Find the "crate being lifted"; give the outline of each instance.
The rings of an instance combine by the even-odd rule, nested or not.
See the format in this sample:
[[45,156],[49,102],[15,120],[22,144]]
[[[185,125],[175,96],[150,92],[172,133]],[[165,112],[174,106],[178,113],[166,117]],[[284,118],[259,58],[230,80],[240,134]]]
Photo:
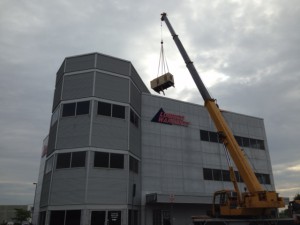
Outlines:
[[174,79],[172,74],[168,72],[156,78],[151,81],[151,88],[159,94],[161,90],[163,93],[165,92],[163,91],[172,86],[174,87]]

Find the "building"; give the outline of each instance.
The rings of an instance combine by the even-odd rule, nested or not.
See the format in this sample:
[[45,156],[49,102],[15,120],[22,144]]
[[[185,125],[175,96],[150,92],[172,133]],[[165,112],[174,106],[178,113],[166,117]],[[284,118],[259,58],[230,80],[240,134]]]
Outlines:
[[[46,225],[97,225],[101,224],[118,225],[146,225],[191,224],[191,216],[203,214],[209,209],[213,192],[220,189],[232,189],[227,163],[223,147],[219,142],[215,128],[206,110],[203,106],[151,94],[130,62],[125,60],[97,53],[66,57],[57,73],[53,102],[52,117],[49,132],[48,146],[42,157],[39,181],[37,186],[34,210],[33,224]],[[275,190],[263,119],[230,112],[223,113],[239,143],[247,155],[261,183],[269,190]],[[244,188],[241,178],[236,173],[240,188]]]

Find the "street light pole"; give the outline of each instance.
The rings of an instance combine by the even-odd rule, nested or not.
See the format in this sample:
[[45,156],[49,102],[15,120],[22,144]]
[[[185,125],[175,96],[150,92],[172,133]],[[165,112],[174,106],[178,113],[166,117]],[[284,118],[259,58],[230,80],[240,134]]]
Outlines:
[[37,183],[35,182],[32,184],[35,185],[35,189],[34,196],[33,204],[31,212],[32,214],[31,219],[33,219],[33,217],[35,206],[34,208],[35,204],[36,197]]

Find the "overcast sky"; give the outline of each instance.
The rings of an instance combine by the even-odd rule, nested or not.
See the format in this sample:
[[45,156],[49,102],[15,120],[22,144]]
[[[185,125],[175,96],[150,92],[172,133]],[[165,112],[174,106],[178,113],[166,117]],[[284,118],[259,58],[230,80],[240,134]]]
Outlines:
[[[272,163],[276,189],[283,196],[292,197],[300,191],[300,150],[298,141],[300,125],[300,36],[300,1],[294,0],[285,1],[273,0],[254,1],[242,0],[238,1],[220,0],[175,0],[171,1],[119,0],[62,0],[0,0],[0,171],[0,204],[32,204],[35,187],[32,183],[37,181],[42,145],[42,141],[49,131],[55,76],[58,69],[65,57],[84,53],[99,52],[131,61],[148,87],[150,81],[157,76],[161,31],[160,13],[167,12],[169,19],[213,97],[218,99],[218,103],[223,109],[264,119]],[[203,105],[203,101],[197,90],[164,23],[162,33],[169,70],[175,77],[176,89],[170,89],[165,93],[168,97]]]

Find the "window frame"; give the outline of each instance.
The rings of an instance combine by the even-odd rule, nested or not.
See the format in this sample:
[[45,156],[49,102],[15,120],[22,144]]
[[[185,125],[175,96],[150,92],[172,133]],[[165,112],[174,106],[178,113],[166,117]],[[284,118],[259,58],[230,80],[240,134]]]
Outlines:
[[[74,117],[79,116],[88,115],[90,114],[91,102],[90,100],[85,100],[87,101],[80,101],[76,102],[64,103],[62,104],[61,117]],[[65,105],[67,108],[68,104],[69,106],[71,105],[75,105],[75,108],[71,110],[74,111],[72,114],[67,114],[66,116],[65,111]],[[85,104],[88,103],[88,111],[83,111],[85,110],[78,111],[78,104]]]

